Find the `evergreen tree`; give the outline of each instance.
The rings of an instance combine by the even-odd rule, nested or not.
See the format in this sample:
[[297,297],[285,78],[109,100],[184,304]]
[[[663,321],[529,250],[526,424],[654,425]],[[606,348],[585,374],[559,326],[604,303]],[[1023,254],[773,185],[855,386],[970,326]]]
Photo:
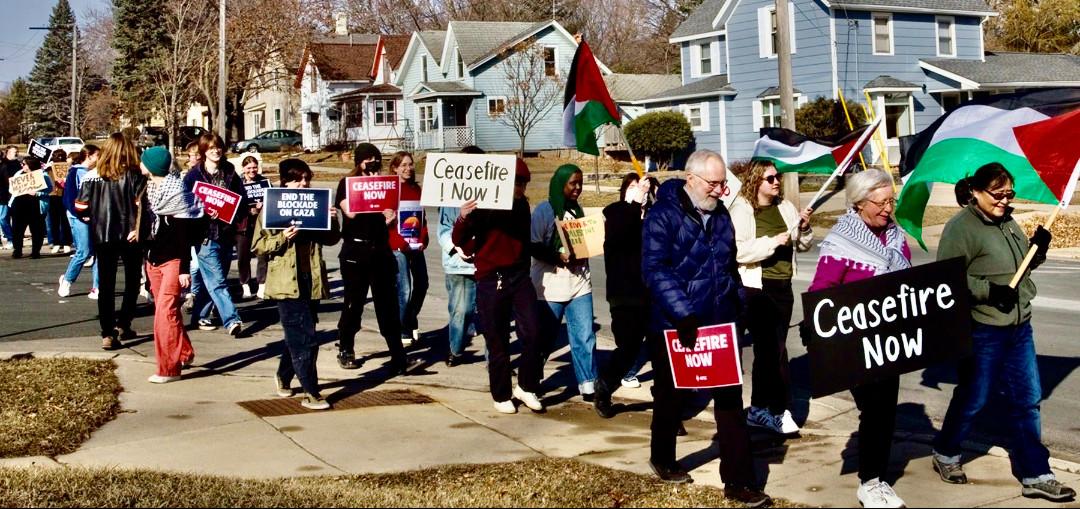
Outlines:
[[50,17],[49,30],[35,56],[35,63],[29,78],[30,95],[25,117],[33,136],[50,135],[67,135],[71,128],[70,117],[71,95],[72,51],[73,39],[76,35],[75,16],[67,0],[59,0]]
[[165,12],[161,1],[135,0],[112,0],[114,7],[114,30],[112,43],[117,55],[113,65],[111,86],[114,93],[120,98],[125,112],[131,120],[147,119],[150,115],[154,96],[150,74],[147,69],[157,48],[168,46],[169,41],[165,32]]

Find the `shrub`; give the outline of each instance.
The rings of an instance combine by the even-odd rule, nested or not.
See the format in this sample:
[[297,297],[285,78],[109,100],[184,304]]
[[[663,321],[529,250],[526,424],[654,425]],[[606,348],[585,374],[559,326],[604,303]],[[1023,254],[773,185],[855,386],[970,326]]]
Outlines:
[[[823,97],[822,97],[807,103],[796,110],[796,131],[810,137],[819,138],[828,138],[847,134],[853,131],[849,127],[840,101]],[[851,116],[851,121],[856,128],[866,123],[865,116],[862,109],[858,103],[849,103],[848,110]]]
[[693,134],[688,120],[681,113],[670,111],[658,111],[644,114],[628,123],[624,128],[624,133],[629,144],[635,152],[651,157],[657,164],[660,170],[664,170],[670,163],[673,154],[688,148],[693,141]]

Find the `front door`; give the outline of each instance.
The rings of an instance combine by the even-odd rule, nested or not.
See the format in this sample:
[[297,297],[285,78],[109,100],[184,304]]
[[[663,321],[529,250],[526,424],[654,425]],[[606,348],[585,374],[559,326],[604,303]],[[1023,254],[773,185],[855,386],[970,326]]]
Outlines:
[[464,100],[459,99],[455,100],[449,100],[444,103],[445,115],[444,127],[453,127],[466,126],[469,124],[468,119],[468,115],[470,100]]

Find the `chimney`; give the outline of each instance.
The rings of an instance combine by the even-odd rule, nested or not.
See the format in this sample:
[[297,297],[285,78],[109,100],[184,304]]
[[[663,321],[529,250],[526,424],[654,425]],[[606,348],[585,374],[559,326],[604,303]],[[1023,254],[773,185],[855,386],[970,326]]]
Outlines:
[[338,12],[334,14],[335,24],[335,33],[342,36],[349,35],[348,19],[348,15],[343,12]]

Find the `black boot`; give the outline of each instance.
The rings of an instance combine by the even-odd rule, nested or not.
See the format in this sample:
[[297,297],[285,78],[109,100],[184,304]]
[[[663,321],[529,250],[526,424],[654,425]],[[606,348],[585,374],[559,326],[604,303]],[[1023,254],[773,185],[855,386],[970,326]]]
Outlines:
[[616,415],[611,400],[611,393],[606,384],[602,379],[597,379],[595,386],[595,392],[594,409],[601,418],[610,419]]
[[351,370],[360,368],[362,366],[362,362],[356,359],[353,352],[349,351],[339,351],[337,358],[338,364],[343,369]]

